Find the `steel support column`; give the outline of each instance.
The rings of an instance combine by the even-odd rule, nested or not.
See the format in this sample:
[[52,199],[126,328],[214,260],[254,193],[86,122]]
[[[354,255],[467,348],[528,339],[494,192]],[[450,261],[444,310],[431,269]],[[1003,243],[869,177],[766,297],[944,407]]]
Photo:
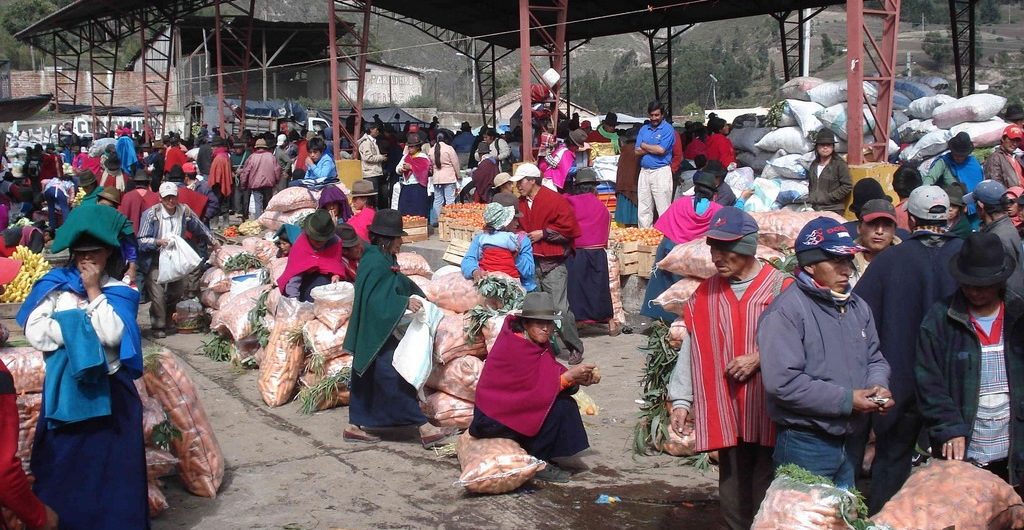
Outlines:
[[100,136],[110,130],[111,113],[114,99],[114,88],[116,84],[117,60],[120,41],[104,25],[95,24],[88,26],[86,39],[90,47],[88,51],[89,67],[91,116],[93,133]]
[[170,25],[153,26],[150,22],[150,17],[143,12],[140,16],[140,27],[141,47],[140,56],[143,86],[144,134],[145,141],[151,141],[161,136],[165,131],[167,117],[169,93],[172,75],[174,43],[173,41],[174,27]]
[[779,25],[781,47],[783,63],[783,74],[787,81],[798,76],[805,76],[810,73],[804,70],[806,49],[803,42],[809,37],[809,21],[824,10],[824,7],[812,11],[806,10],[796,10],[777,13],[770,15],[776,19]]
[[481,107],[481,114],[483,123],[493,126],[497,125],[497,109],[496,105],[497,93],[496,63],[511,54],[513,50],[504,50],[499,53],[493,44],[477,43],[478,54],[473,59],[474,66],[478,83],[477,89]]
[[226,132],[224,111],[225,99],[224,71],[221,28],[223,21],[221,10],[221,1],[217,0],[214,5],[215,21],[214,33],[216,65],[215,75],[217,84],[217,99],[218,129],[221,137],[226,137]]
[[[531,4],[530,0],[519,0],[520,64],[520,82],[523,129],[523,160],[532,162],[534,158],[534,149],[533,132],[530,114],[532,108],[531,91],[531,79],[543,84],[542,74],[531,61],[535,57],[546,57],[553,69],[562,74],[565,49],[565,33],[568,5],[568,0],[547,0],[543,5],[538,3]],[[552,128],[557,128],[558,112],[558,96],[561,86],[561,80],[549,89],[553,97],[544,103],[551,106],[552,114]],[[537,44],[545,48],[544,52],[533,53],[531,49],[534,30],[538,38]],[[549,30],[554,26],[554,32]]]
[[691,24],[678,29],[669,27],[643,32],[648,40],[654,86],[655,99],[663,103],[670,121],[673,114],[672,91],[673,64],[672,49],[672,42],[695,25]]
[[975,16],[977,0],[949,0],[949,4],[952,33],[952,40],[957,96],[962,97],[975,91],[976,80],[975,76],[976,50]]
[[[344,1],[328,0],[328,22],[330,67],[331,77],[330,82],[333,140],[337,156],[341,151],[341,137],[347,138],[353,158],[358,158],[358,150],[357,141],[361,131],[368,43],[372,0],[358,1]],[[347,14],[357,19],[356,24],[340,17],[341,14]],[[355,83],[355,95],[350,94],[348,88],[349,81]],[[347,128],[348,120],[352,119],[352,129]],[[342,100],[347,105],[345,109],[340,108]]]
[[81,50],[82,46],[81,40],[68,33],[53,33],[52,38],[52,54],[54,70],[54,112],[61,113],[61,104],[70,105],[78,104],[78,90],[79,72],[82,56]]
[[[900,0],[880,0],[881,8],[877,9],[864,8],[864,2],[847,2],[847,36],[848,56],[847,72],[848,88],[847,121],[848,143],[848,164],[860,164],[866,161],[879,162],[887,160],[887,156],[896,69],[897,40],[899,25]],[[877,102],[872,104],[864,94],[863,85],[864,81],[873,82],[878,86]],[[874,138],[866,143],[863,137],[865,119],[870,115],[874,123]],[[881,23],[881,35],[871,27],[879,27],[877,23],[868,24],[867,16]]]

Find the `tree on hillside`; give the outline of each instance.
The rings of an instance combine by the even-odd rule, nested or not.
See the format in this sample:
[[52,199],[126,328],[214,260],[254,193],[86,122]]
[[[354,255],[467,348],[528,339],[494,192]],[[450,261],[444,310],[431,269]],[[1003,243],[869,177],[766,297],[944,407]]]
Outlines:
[[949,36],[938,32],[928,32],[922,44],[922,49],[932,61],[936,67],[942,67],[946,65],[951,61],[953,56],[952,47]]
[[56,9],[56,5],[48,0],[11,0],[7,5],[0,15],[0,28],[9,34],[13,35],[21,31],[29,26],[33,23]]
[[977,12],[978,20],[983,24],[996,24],[1001,21],[1001,17],[998,2],[995,0],[980,0],[977,5]]
[[947,0],[902,0],[900,11],[900,21],[913,24],[920,24],[923,20],[927,23],[933,23],[948,24],[949,20],[949,13]]

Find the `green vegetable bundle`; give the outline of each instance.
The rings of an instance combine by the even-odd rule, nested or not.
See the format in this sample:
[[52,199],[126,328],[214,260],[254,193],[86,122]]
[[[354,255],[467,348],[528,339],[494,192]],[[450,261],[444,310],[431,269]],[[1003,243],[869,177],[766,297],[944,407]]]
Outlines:
[[679,354],[669,344],[669,327],[660,321],[656,321],[652,326],[647,346],[639,348],[646,353],[646,360],[642,382],[642,396],[644,403],[640,408],[639,419],[634,429],[633,449],[636,454],[643,455],[648,454],[649,449],[660,447],[662,443],[668,439],[668,430],[670,423],[669,412],[666,406],[667,386]]
[[227,259],[224,263],[223,270],[226,272],[231,272],[262,268],[263,266],[262,262],[254,254],[247,252],[242,252]]

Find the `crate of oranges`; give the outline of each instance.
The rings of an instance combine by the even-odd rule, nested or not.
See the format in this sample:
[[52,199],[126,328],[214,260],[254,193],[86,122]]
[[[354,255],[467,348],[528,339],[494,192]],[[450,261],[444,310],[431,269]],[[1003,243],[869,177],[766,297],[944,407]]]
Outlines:
[[483,212],[486,207],[486,204],[468,203],[447,205],[443,207],[438,220],[438,230],[439,238],[443,241],[449,241],[455,237],[454,228],[462,236],[462,232],[479,230],[483,223]]
[[609,240],[609,247],[615,254],[620,262],[621,274],[625,275],[638,274],[646,278],[651,274],[649,270],[641,271],[641,268],[649,268],[653,261],[656,249],[663,236],[657,229],[651,228],[644,229],[628,227],[629,228],[612,228]]

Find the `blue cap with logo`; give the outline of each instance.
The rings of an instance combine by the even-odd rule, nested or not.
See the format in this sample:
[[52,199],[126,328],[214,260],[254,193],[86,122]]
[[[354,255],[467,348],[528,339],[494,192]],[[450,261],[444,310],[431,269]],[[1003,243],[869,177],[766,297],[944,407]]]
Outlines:
[[706,237],[710,239],[724,241],[736,241],[750,234],[756,233],[759,229],[757,222],[751,215],[736,207],[726,206],[715,213],[711,221]]
[[854,241],[847,228],[837,221],[827,217],[817,217],[806,224],[800,231],[795,244],[795,249],[800,267],[840,257],[850,257],[865,249]]

